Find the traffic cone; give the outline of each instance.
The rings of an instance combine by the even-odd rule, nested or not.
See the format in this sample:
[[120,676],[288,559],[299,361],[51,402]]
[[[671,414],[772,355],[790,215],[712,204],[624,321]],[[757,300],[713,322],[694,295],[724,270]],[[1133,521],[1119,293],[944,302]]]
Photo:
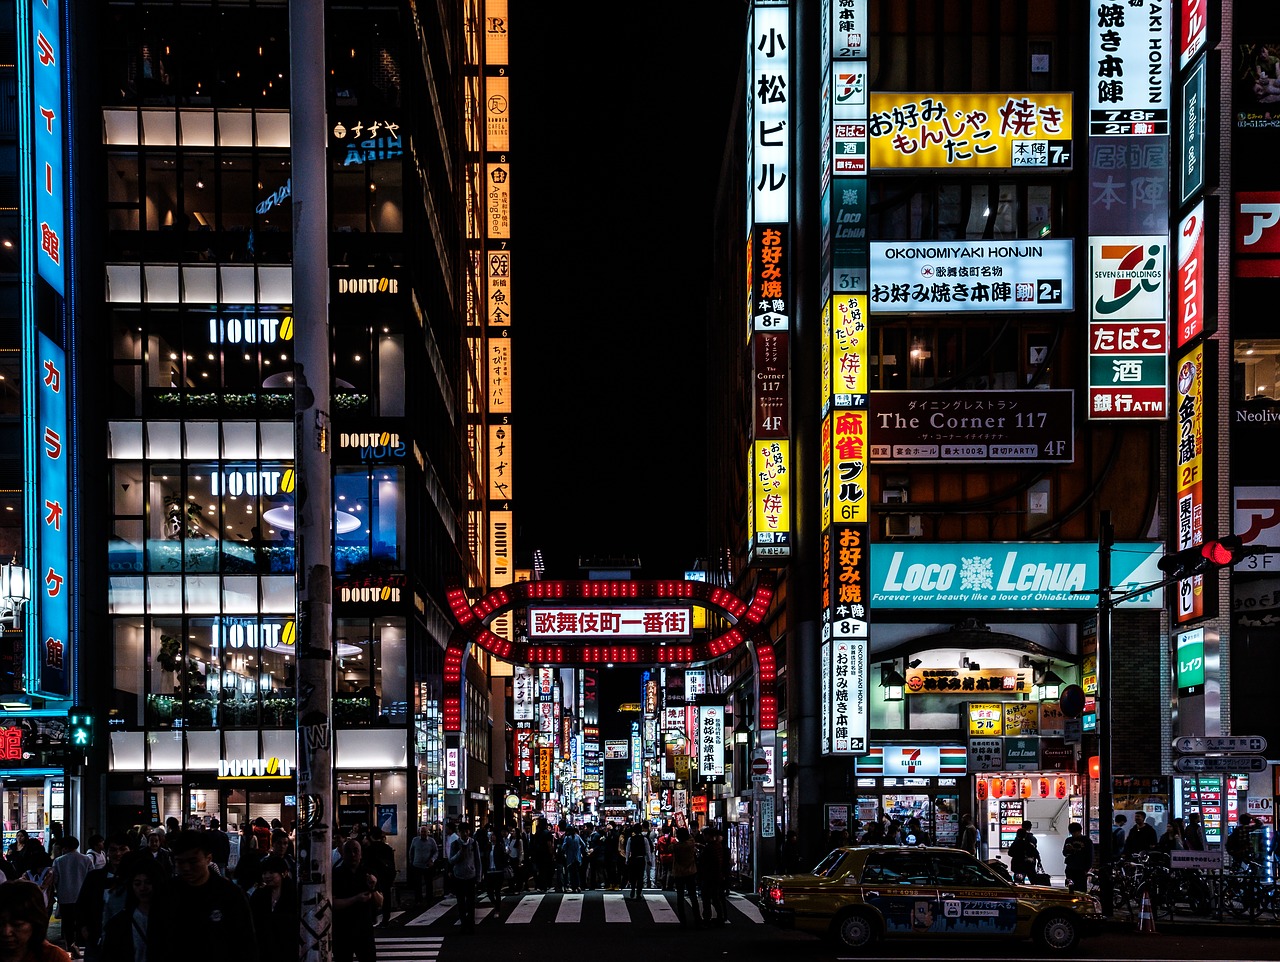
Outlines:
[[1143,888],[1138,919],[1138,932],[1145,934],[1156,934],[1153,909],[1148,889]]

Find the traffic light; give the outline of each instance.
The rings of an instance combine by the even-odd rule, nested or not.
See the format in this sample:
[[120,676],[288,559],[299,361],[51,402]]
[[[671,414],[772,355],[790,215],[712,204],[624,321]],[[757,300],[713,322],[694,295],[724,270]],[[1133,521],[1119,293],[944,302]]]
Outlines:
[[70,747],[83,751],[87,750],[93,743],[93,716],[79,708],[72,707],[69,712],[69,741]]
[[1233,566],[1246,557],[1265,552],[1267,548],[1260,546],[1243,546],[1240,536],[1230,536],[1191,547],[1163,556],[1158,562],[1158,567],[1170,575],[1184,578]]

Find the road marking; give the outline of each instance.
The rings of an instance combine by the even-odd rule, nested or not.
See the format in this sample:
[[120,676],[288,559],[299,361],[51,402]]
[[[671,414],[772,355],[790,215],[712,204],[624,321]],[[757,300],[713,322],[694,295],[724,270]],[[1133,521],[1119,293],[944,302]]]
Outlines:
[[630,915],[621,892],[603,892],[603,897],[606,922],[613,923],[630,921]]
[[522,897],[517,905],[509,915],[506,922],[510,924],[530,923],[538,907],[544,898],[544,894],[529,894]]
[[741,895],[737,894],[730,894],[728,897],[729,902],[739,911],[743,913],[755,923],[763,923],[763,917],[756,905]]
[[565,894],[562,899],[555,920],[558,923],[572,922],[577,923],[581,921],[584,900],[582,894]]
[[664,895],[656,893],[645,893],[643,897],[645,902],[648,906],[655,922],[660,923],[677,923],[679,919]]
[[442,937],[422,938],[393,937],[376,939],[378,957],[386,962],[426,962],[437,958],[443,941]]
[[[474,912],[473,920],[474,924],[478,924],[493,912],[493,906],[487,906],[483,908],[477,907]],[[461,917],[453,923],[456,927],[461,925]]]
[[405,924],[408,926],[423,926],[431,924],[456,906],[456,898],[450,897],[444,899],[414,919]]

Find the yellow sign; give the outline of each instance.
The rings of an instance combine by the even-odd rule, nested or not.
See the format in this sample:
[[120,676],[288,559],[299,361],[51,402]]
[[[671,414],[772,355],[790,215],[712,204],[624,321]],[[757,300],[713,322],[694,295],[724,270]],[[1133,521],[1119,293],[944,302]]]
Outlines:
[[832,512],[834,522],[866,522],[868,518],[867,411],[836,411],[830,416],[833,425],[831,462],[833,499]]
[[549,746],[539,747],[539,770],[538,774],[539,784],[539,793],[549,794],[552,790],[553,749]]
[[824,310],[823,318],[831,324],[827,331],[830,347],[823,343],[823,384],[827,386],[828,396],[837,408],[853,406],[852,397],[867,395],[868,340],[867,319],[867,294],[833,295],[831,310]]
[[513,498],[512,485],[513,476],[512,435],[513,427],[509,424],[489,424],[488,429],[488,472],[489,476],[488,495],[490,501],[509,501]]
[[921,667],[908,669],[906,676],[906,694],[929,694],[962,695],[987,694],[1008,696],[1031,693],[1033,686],[1032,669],[1010,668],[984,669],[980,668],[962,669]]
[[682,754],[674,756],[675,768],[675,772],[677,780],[688,780],[689,776],[690,760],[690,756]]
[[1086,695],[1096,695],[1098,691],[1097,666],[1097,656],[1096,652],[1085,654],[1082,665],[1082,687]]
[[1034,702],[1019,702],[1004,704],[1004,734],[1008,736],[1020,736],[1035,735],[1039,733],[1039,704]]
[[790,531],[790,476],[789,441],[785,439],[754,441],[752,470],[753,486],[753,527],[756,532],[777,532],[786,533]]
[[1003,731],[1003,705],[999,703],[969,703],[969,734],[973,736],[1000,736]]
[[869,118],[870,162],[872,169],[922,168],[931,169],[1016,168],[1067,169],[1071,168],[1072,94],[1064,92],[1014,93],[872,93]]

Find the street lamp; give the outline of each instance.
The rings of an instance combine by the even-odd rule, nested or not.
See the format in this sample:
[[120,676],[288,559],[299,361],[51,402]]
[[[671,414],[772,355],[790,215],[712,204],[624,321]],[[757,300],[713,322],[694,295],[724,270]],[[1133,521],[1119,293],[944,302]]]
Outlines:
[[17,627],[25,604],[30,600],[31,580],[30,572],[22,566],[12,562],[0,566],[0,619],[10,622],[12,627]]
[[881,682],[884,693],[884,701],[889,702],[903,701],[906,680],[898,670],[895,663],[886,663],[881,665]]

